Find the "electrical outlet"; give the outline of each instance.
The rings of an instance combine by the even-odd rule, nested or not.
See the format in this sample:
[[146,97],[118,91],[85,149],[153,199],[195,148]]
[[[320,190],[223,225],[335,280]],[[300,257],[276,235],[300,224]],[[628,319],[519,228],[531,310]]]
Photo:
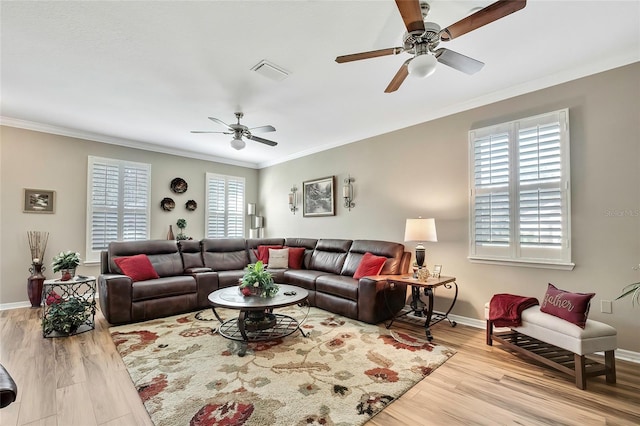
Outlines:
[[606,300],[601,300],[601,312],[611,314],[612,312],[612,301]]

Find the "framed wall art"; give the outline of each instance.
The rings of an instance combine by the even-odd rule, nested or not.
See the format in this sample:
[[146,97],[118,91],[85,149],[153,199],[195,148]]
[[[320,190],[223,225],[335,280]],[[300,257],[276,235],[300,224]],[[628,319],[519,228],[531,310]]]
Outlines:
[[335,205],[334,188],[335,176],[331,176],[303,182],[303,217],[330,216],[335,215]]
[[51,190],[32,189],[24,188],[23,212],[28,213],[55,213],[55,191]]

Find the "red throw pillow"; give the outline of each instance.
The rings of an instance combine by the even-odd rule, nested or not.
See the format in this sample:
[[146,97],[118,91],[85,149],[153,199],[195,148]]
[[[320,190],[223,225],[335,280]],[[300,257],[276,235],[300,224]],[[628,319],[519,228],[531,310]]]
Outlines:
[[159,278],[159,276],[145,253],[132,256],[115,258],[114,261],[124,274],[132,278],[133,282]]
[[383,256],[377,256],[367,251],[363,256],[357,269],[353,277],[355,279],[359,279],[363,277],[368,276],[378,275],[382,269],[387,258]]
[[253,251],[257,259],[257,260],[262,261],[264,265],[268,264],[269,258],[269,249],[281,249],[284,247],[281,245],[259,245],[256,252],[255,248]]
[[590,299],[595,296],[595,293],[572,293],[556,288],[553,284],[549,283],[548,288],[540,307],[540,311],[561,318],[574,324],[582,328],[585,328],[587,318],[590,306]]
[[288,267],[291,269],[302,269],[302,265],[304,260],[305,251],[305,247],[289,247],[289,254]]

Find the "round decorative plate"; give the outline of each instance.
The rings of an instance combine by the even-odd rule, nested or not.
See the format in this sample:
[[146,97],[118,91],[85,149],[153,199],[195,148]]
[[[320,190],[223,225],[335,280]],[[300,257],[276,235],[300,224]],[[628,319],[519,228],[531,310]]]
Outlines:
[[174,193],[181,194],[187,191],[188,187],[188,186],[187,182],[183,179],[178,177],[172,180],[170,186],[171,189]]
[[161,208],[165,211],[172,211],[175,207],[175,203],[173,199],[171,198],[165,197],[167,198],[163,198],[160,204]]
[[185,203],[185,207],[188,211],[192,211],[196,210],[197,206],[197,202],[194,200],[189,200]]

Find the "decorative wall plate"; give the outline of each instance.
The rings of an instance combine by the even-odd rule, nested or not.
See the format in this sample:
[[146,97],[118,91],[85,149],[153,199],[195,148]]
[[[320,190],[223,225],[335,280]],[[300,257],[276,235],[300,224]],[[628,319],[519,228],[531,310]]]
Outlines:
[[184,179],[177,177],[171,181],[170,187],[173,192],[179,194],[181,194],[187,191],[188,187],[187,183]]
[[197,202],[194,200],[189,200],[185,203],[185,207],[188,211],[192,211],[196,210],[197,206]]
[[171,198],[165,197],[167,198],[163,198],[160,204],[161,208],[165,211],[172,211],[175,207],[175,203],[173,199]]

